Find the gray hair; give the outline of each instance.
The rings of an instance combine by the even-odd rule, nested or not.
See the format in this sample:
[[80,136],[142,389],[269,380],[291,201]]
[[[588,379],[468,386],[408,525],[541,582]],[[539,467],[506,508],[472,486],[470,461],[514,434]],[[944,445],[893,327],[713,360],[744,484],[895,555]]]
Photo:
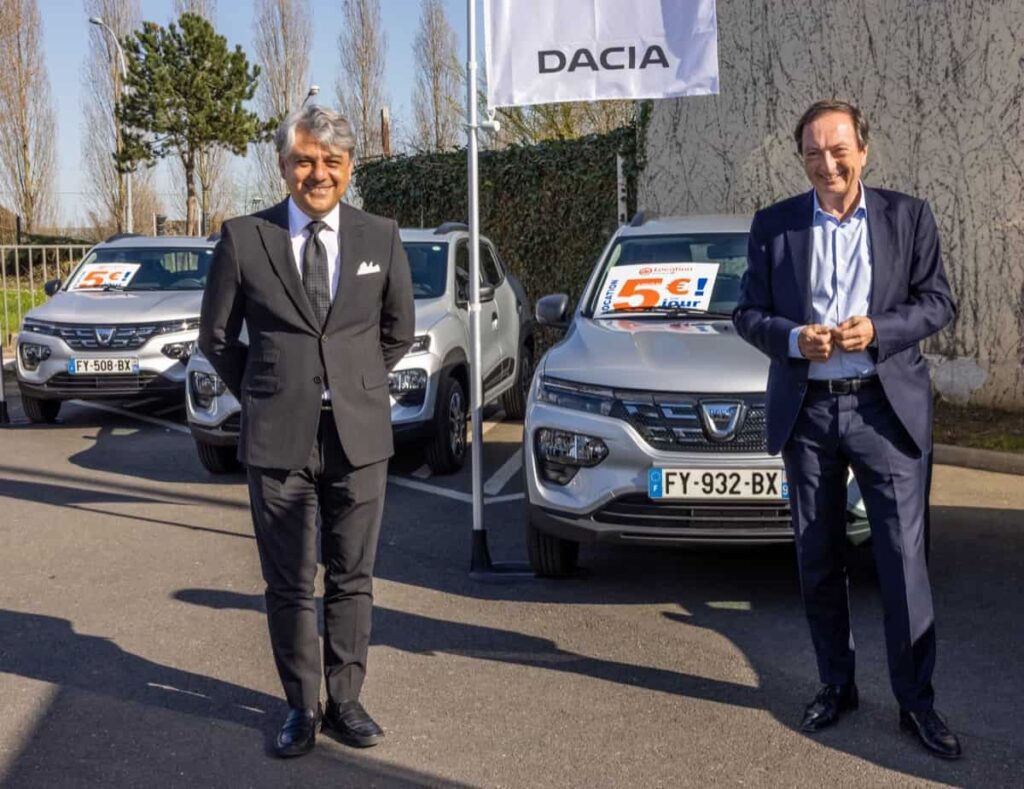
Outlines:
[[299,127],[308,132],[322,145],[331,150],[343,150],[352,157],[355,151],[356,141],[351,125],[344,116],[327,108],[316,105],[307,105],[291,113],[283,120],[274,137],[275,146],[279,156],[286,157],[294,145],[295,131]]

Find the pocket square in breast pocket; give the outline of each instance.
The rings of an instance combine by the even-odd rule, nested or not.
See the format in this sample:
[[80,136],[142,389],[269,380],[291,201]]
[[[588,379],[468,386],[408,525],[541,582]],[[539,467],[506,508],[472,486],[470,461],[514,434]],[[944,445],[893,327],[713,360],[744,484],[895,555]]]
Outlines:
[[376,273],[380,273],[380,265],[371,261],[362,261],[357,270],[357,276],[361,276]]

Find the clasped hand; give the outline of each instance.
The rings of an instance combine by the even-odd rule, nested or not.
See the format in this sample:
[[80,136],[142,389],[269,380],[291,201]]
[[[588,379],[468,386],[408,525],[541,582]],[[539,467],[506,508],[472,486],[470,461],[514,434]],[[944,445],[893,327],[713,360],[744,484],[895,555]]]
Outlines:
[[855,352],[865,350],[874,338],[874,327],[872,321],[867,316],[854,316],[835,327],[830,327],[820,324],[812,324],[802,327],[798,336],[798,346],[803,356],[809,360],[820,362],[827,361],[837,348],[846,352]]

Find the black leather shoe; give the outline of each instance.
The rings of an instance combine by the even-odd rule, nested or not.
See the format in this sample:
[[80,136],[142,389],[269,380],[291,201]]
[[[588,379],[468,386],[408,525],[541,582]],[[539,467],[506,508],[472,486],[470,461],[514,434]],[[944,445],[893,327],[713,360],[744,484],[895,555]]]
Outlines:
[[837,722],[841,713],[850,710],[856,710],[859,705],[859,697],[857,687],[853,682],[848,685],[825,685],[821,688],[813,701],[807,706],[800,728],[805,732],[816,732]]
[[319,703],[316,709],[291,708],[274,741],[274,752],[276,756],[283,758],[300,756],[310,752],[315,747],[316,735],[321,726],[322,713]]
[[962,758],[962,748],[956,735],[952,732],[934,709],[921,712],[912,712],[901,709],[899,719],[901,728],[916,735],[925,748],[941,758],[952,760]]
[[328,702],[324,722],[329,731],[342,742],[348,745],[362,748],[374,746],[379,743],[384,736],[384,731],[369,715],[357,700],[339,702]]

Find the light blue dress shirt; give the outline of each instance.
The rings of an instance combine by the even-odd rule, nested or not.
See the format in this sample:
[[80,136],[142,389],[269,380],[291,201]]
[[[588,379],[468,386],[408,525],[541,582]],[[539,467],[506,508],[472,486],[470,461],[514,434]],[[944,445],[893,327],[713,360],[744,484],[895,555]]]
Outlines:
[[[812,252],[811,257],[810,290],[812,302],[812,322],[832,327],[837,326],[851,317],[868,314],[872,280],[872,267],[864,185],[860,184],[860,200],[853,213],[842,222],[822,209],[815,190],[813,196]],[[873,375],[876,368],[868,351],[846,352],[836,347],[827,362],[809,362],[808,377],[812,379],[838,379]],[[798,345],[800,327],[792,329],[789,340],[790,357],[803,358]]]

